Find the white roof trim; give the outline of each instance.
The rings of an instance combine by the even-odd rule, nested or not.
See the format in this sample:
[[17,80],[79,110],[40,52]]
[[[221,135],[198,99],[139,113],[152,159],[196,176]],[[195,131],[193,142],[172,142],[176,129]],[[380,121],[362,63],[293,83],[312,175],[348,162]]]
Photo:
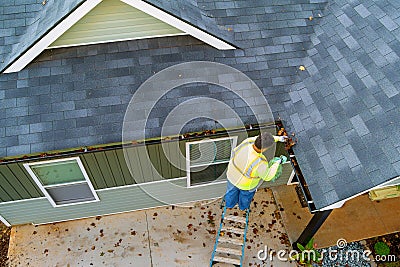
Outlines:
[[349,197],[343,200],[337,202],[326,207],[320,209],[320,211],[322,211],[339,208],[342,207],[345,202],[368,192],[372,190],[378,189],[384,187],[385,187],[385,185],[390,183],[390,182],[399,178],[400,178],[400,176],[398,176],[394,178],[381,184],[371,188],[363,191],[359,193]]
[[[87,0],[69,15],[55,27],[8,67],[3,73],[9,73],[21,71],[25,67],[35,58],[71,27],[101,2],[103,0]],[[147,3],[141,0],[120,0],[123,2],[148,14],[192,36],[220,50],[236,49],[236,48],[222,40],[215,37],[181,20]]]
[[121,0],[121,1],[150,15],[190,35],[218,49],[223,50],[236,49],[236,48],[222,40],[211,35],[206,32],[187,23],[159,9],[141,0]]
[[47,34],[42,38],[20,57],[7,68],[3,73],[9,73],[16,72],[20,71],[27,65],[43,51],[58,38],[71,27],[91,10],[103,0],[87,0],[74,11],[70,14]]

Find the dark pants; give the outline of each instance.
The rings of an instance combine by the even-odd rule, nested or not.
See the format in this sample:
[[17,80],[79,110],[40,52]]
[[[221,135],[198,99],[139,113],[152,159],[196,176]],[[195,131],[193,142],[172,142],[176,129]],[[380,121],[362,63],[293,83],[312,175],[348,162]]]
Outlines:
[[233,185],[228,179],[227,184],[227,190],[225,196],[226,207],[228,208],[232,208],[237,204],[239,204],[239,209],[242,210],[248,209],[255,193],[256,192],[256,188],[251,190],[242,190]]

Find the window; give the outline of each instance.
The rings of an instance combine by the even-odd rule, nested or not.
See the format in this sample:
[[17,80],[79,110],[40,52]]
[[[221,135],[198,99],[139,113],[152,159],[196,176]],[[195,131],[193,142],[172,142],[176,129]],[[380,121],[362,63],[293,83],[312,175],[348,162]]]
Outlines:
[[214,182],[225,182],[225,173],[234,148],[236,147],[237,140],[237,136],[233,137],[230,137],[214,139],[205,139],[200,141],[188,142],[186,144],[187,172],[187,186],[190,187],[207,184]]
[[77,157],[75,158],[70,158],[24,164],[24,166],[53,206],[56,207],[75,204],[97,201],[100,201],[91,183],[80,159]]

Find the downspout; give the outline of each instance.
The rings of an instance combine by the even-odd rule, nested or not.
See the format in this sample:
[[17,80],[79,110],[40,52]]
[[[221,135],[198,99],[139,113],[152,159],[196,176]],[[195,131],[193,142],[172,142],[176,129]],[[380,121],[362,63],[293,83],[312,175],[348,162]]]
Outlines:
[[309,223],[308,223],[306,227],[301,234],[297,241],[296,241],[292,244],[293,248],[293,249],[298,250],[297,245],[298,244],[300,244],[304,246],[308,243],[317,232],[322,225],[331,213],[332,209],[331,210],[319,211],[315,212]]

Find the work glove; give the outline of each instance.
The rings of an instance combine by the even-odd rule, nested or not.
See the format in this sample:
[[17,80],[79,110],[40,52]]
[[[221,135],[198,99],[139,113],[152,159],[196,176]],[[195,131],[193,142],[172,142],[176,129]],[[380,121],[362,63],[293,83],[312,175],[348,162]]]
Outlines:
[[282,164],[286,162],[287,162],[287,157],[283,155],[282,154],[279,158],[280,160],[280,164]]
[[288,137],[286,136],[272,136],[274,137],[274,141],[277,142],[285,142]]

